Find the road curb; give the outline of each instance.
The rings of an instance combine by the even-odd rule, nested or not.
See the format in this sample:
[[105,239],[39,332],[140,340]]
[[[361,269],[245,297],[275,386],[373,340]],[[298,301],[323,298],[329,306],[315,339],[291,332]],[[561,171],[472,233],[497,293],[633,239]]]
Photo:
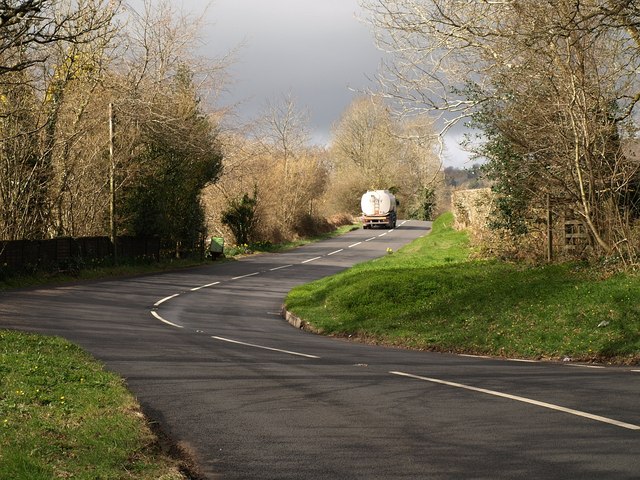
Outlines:
[[295,315],[289,311],[283,306],[281,310],[281,316],[291,325],[298,329],[307,331],[313,333],[321,333],[321,331],[310,324],[301,318]]
[[283,306],[281,310],[281,316],[290,324],[296,328],[301,329],[305,329],[307,322],[296,316],[289,311]]

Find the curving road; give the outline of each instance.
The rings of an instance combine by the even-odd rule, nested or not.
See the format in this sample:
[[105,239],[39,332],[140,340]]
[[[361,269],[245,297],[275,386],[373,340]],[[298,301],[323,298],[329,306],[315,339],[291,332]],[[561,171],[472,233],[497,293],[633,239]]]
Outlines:
[[586,368],[592,366],[500,360],[389,349],[316,336],[295,329],[281,319],[280,310],[285,293],[294,286],[344,269],[355,263],[377,257],[429,232],[427,222],[406,222],[393,231],[363,230],[281,254],[253,256],[240,261],[157,275],[3,293],[0,297],[0,327],[61,335],[79,344],[124,377],[149,416],[195,457],[206,479],[501,479],[524,478],[557,479],[640,479],[640,368]]

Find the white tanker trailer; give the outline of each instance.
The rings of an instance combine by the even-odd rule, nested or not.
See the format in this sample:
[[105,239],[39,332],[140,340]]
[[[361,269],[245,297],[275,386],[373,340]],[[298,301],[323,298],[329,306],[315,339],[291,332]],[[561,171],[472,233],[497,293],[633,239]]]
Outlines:
[[387,228],[396,228],[397,214],[396,216],[398,202],[393,194],[387,190],[374,190],[368,191],[362,196],[361,201],[362,216],[363,228],[367,229],[376,226],[381,226]]

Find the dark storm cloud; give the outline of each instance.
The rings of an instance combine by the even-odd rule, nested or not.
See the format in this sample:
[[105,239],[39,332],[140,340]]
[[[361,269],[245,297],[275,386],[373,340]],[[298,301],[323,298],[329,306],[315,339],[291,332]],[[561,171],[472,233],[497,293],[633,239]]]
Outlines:
[[350,90],[362,90],[369,86],[368,77],[374,76],[382,55],[376,48],[368,26],[357,17],[362,15],[357,0],[217,0],[207,12],[211,25],[206,33],[207,47],[215,56],[242,43],[236,62],[230,69],[233,81],[225,100],[233,102],[243,101],[239,108],[240,117],[246,119],[258,115],[268,102],[276,102],[283,96],[291,92],[299,108],[305,108],[309,111],[314,140],[327,142],[330,127],[357,94]]
[[[309,112],[312,141],[323,144],[330,142],[330,129],[354,98],[373,84],[369,79],[374,77],[384,55],[376,48],[370,26],[360,19],[365,15],[356,0],[215,0],[207,11],[208,25],[203,33],[205,38],[204,53],[212,57],[218,57],[241,45],[234,64],[228,69],[232,79],[227,92],[218,100],[224,104],[238,104],[236,112],[241,121],[249,121],[262,113],[269,103],[276,103],[291,92],[299,109],[305,109]],[[448,135],[446,139],[448,153],[445,158],[447,164],[461,164],[463,155],[455,143],[458,136]],[[184,0],[183,6],[186,11],[198,11],[205,7],[205,3],[198,0]]]

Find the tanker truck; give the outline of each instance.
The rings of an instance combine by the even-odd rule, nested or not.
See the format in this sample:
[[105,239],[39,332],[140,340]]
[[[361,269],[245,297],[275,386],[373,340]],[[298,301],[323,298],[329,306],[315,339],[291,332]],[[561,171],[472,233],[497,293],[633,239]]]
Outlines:
[[381,226],[387,228],[395,228],[397,219],[396,214],[398,202],[393,194],[387,190],[375,190],[368,191],[362,196],[361,200],[362,218],[363,228],[367,229],[376,226]]

